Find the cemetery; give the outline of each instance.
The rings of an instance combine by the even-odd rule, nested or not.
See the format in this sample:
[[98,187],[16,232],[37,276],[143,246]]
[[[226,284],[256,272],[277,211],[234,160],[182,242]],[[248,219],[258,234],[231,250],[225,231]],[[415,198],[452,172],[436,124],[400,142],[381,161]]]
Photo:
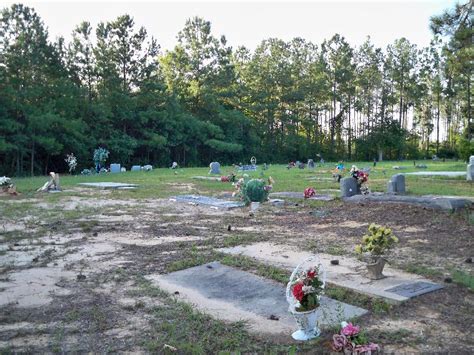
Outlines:
[[[472,0],[446,6],[435,1],[347,2],[311,1],[295,2],[149,2],[67,2],[1,5],[0,39],[0,354],[318,354],[371,355],[394,354],[474,354],[474,121],[472,117]],[[215,29],[207,17],[218,23]]]
[[[447,346],[461,353],[471,348],[460,329],[472,321],[474,226],[474,185],[464,177],[440,175],[430,176],[410,174],[418,169],[410,166],[402,173],[387,174],[394,162],[381,162],[371,169],[366,180],[370,193],[357,192],[360,173],[346,171],[339,184],[331,178],[333,162],[327,162],[312,169],[289,169],[277,164],[251,171],[239,171],[239,167],[218,165],[222,175],[236,177],[235,182],[195,178],[210,177],[208,168],[155,168],[151,171],[110,172],[87,175],[61,175],[61,193],[52,194],[36,192],[45,178],[11,178],[20,196],[4,195],[1,199],[1,256],[0,305],[3,311],[0,327],[0,347],[40,351],[56,346],[66,352],[100,347],[92,342],[105,338],[116,351],[164,351],[164,345],[186,352],[195,346],[205,352],[226,349],[285,351],[290,348],[307,353],[316,347],[329,352],[341,322],[357,325],[370,341],[367,345],[388,353],[419,351],[432,352]],[[317,256],[318,269],[325,286],[317,297],[318,305],[312,312],[289,312],[287,287],[292,272],[301,262]],[[369,264],[357,251],[372,222],[384,226],[397,242],[382,253],[385,265],[379,278],[370,277]],[[428,162],[427,170],[435,172],[452,171],[462,172],[467,166],[459,162]],[[352,197],[343,197],[346,178],[352,184]],[[429,200],[440,204],[455,203],[455,208],[439,208]],[[425,343],[419,333],[426,333],[437,340]],[[64,335],[60,340],[50,340],[59,328]],[[200,337],[191,346],[187,333]],[[301,314],[313,314],[302,323]],[[355,166],[365,166],[369,163],[357,162]]]

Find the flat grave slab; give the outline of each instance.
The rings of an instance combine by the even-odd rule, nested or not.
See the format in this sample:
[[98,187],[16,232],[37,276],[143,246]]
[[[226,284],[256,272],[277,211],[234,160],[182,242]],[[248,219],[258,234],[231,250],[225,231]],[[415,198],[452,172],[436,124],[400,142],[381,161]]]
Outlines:
[[[386,266],[383,273],[386,277],[380,280],[372,280],[366,277],[366,269],[365,264],[354,258],[345,257],[326,254],[318,254],[326,270],[327,282],[365,294],[374,297],[380,297],[391,303],[398,304],[418,295],[437,290],[444,287],[415,274],[411,274]],[[226,253],[236,255],[242,255],[254,258],[265,263],[290,270],[292,270],[303,260],[312,255],[310,252],[302,252],[291,246],[285,245],[278,245],[265,242],[250,245],[219,249],[217,250]],[[332,265],[330,261],[334,259],[339,259],[339,265]]]
[[202,176],[193,176],[192,179],[199,180],[217,181],[221,181],[221,178],[219,177]]
[[[300,199],[304,199],[304,193],[298,192],[276,192],[274,193],[270,193],[269,196],[273,198],[289,198]],[[318,195],[318,194],[314,196],[307,199],[309,200],[330,201],[334,200],[335,198],[334,196],[330,195]]]
[[217,208],[221,208],[228,209],[244,207],[246,205],[242,202],[225,200],[212,197],[205,196],[199,195],[180,195],[170,198],[173,200],[181,202],[185,202],[193,204],[197,204],[209,206]]
[[440,176],[455,177],[464,176],[468,173],[466,172],[452,171],[419,171],[415,172],[403,173],[406,175],[429,176]]
[[[219,319],[234,322],[244,320],[248,321],[249,330],[259,333],[282,334],[290,335],[296,328],[296,322],[288,311],[288,305],[285,295],[285,285],[236,269],[223,265],[217,262],[207,264],[163,275],[149,275],[145,277],[162,289],[173,294],[179,292],[179,297],[193,304],[199,309]],[[319,310],[318,322],[321,327],[334,326],[345,320],[363,315],[367,310],[340,302],[323,296]],[[271,315],[278,317],[279,320],[270,320]]]
[[469,207],[473,203],[470,199],[454,197],[434,196],[421,196],[399,195],[375,193],[374,194],[364,195],[357,195],[344,198],[344,201],[351,202],[360,202],[369,201],[393,203],[401,203],[425,206],[429,208],[448,210],[450,211]]
[[92,182],[90,183],[79,183],[79,185],[89,187],[93,187],[103,189],[133,189],[139,186],[136,184],[121,183],[113,182]]

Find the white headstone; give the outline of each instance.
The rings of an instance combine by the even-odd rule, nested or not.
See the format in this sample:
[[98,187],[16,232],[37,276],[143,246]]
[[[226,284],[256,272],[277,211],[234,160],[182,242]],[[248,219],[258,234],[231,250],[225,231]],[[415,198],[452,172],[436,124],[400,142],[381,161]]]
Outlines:
[[470,155],[469,163],[467,167],[467,178],[466,176],[467,181],[474,181],[474,155],[472,155],[471,157]]
[[119,164],[111,164],[110,167],[110,172],[113,173],[120,173],[121,171],[121,165]]
[[220,164],[217,162],[211,162],[209,167],[210,167],[209,175],[210,174],[221,174],[220,168]]
[[137,165],[135,165],[131,167],[131,171],[139,171],[141,170],[141,166]]

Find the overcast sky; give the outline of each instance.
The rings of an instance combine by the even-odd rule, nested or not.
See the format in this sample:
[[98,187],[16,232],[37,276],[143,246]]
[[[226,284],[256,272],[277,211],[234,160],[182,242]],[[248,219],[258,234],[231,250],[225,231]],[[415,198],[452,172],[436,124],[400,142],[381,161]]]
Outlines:
[[[22,1],[22,3],[35,8],[49,29],[51,39],[61,35],[68,40],[74,27],[82,21],[87,20],[95,26],[98,22],[111,20],[120,15],[127,13],[133,16],[137,25],[145,27],[149,33],[155,37],[163,49],[172,49],[176,42],[176,35],[183,27],[186,19],[195,16],[200,16],[211,21],[214,35],[219,36],[224,34],[231,46],[236,47],[240,45],[253,49],[265,38],[276,37],[287,40],[300,36],[317,44],[339,32],[353,45],[360,45],[369,34],[377,46],[384,47],[398,38],[405,37],[420,46],[428,45],[432,37],[429,28],[429,18],[454,5],[456,0],[354,1],[271,1],[222,1],[218,2],[188,1],[175,1],[171,2],[159,1],[81,1],[35,1]],[[0,0],[2,7],[18,2]]]

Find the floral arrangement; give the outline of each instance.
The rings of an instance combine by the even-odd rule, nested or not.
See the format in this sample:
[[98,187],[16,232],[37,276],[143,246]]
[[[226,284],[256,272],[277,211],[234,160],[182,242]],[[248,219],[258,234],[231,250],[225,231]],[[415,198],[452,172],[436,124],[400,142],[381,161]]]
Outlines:
[[312,310],[319,306],[319,298],[323,291],[324,284],[319,278],[319,267],[312,267],[304,271],[299,274],[294,282],[291,286],[291,292],[293,296],[298,302],[298,305],[294,309],[299,312],[304,312]]
[[9,177],[3,176],[4,177],[0,177],[0,186],[6,188],[10,187],[12,184],[11,179]]
[[365,253],[369,253],[375,257],[383,255],[386,251],[390,249],[399,241],[397,237],[392,234],[392,229],[385,227],[372,223],[368,228],[369,234],[364,235],[362,238],[362,243],[355,247],[355,251],[360,254]]
[[363,185],[362,184],[367,182],[368,180],[368,174],[363,171],[358,169],[357,166],[353,165],[350,171],[351,176],[356,179],[359,185]]
[[76,169],[77,165],[77,159],[72,152],[71,154],[67,154],[66,157],[65,161],[68,165],[69,169],[69,173],[71,173]]
[[264,179],[249,179],[247,175],[246,175],[233,184],[237,190],[234,196],[238,196],[247,204],[254,202],[262,202],[266,201],[274,183],[274,180],[269,176],[267,185]]
[[341,322],[341,329],[339,333],[333,335],[332,349],[337,352],[340,352],[352,354],[365,354],[369,355],[380,350],[379,346],[374,343],[370,343],[364,333],[360,331],[360,327],[352,324],[353,323]]
[[236,175],[233,173],[232,173],[228,176],[221,176],[221,177],[220,181],[223,182],[235,182],[236,180]]
[[316,195],[316,192],[314,188],[309,187],[304,190],[304,198],[307,199],[312,197]]
[[100,147],[96,149],[95,148],[93,156],[93,160],[96,165],[100,165],[104,164],[106,160],[107,160],[109,155],[109,151],[107,149]]

